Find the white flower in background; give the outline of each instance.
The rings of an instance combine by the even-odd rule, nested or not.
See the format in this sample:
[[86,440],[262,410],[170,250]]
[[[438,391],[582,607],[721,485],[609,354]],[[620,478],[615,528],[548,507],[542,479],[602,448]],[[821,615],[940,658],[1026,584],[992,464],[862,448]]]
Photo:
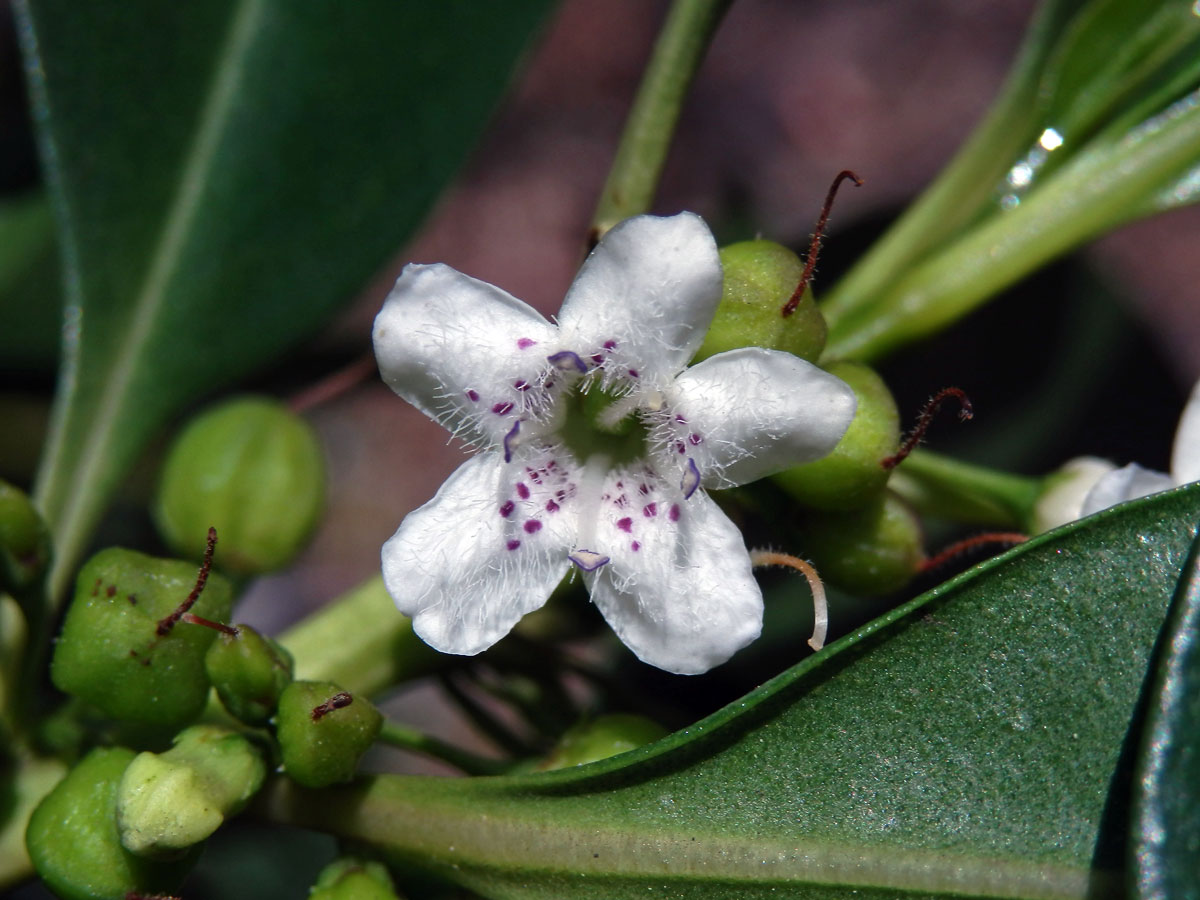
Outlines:
[[701,218],[686,212],[670,218],[636,217],[613,228],[588,258],[564,300],[556,325],[502,290],[441,265],[408,265],[374,323],[375,350],[383,378],[399,395],[466,441],[486,448],[459,467],[429,502],[408,515],[381,552],[386,588],[426,642],[444,652],[475,655],[498,641],[527,613],[541,607],[572,565],[581,573],[594,602],[622,640],[644,661],[674,673],[706,672],[755,639],[761,631],[762,601],[740,533],[703,489],[735,486],[830,452],[855,414],[855,395],[842,381],[787,353],[752,347],[719,354],[687,369],[721,298],[722,274],[715,242]]
[[1200,382],[1196,383],[1183,410],[1173,443],[1169,474],[1147,469],[1135,463],[1118,468],[1111,463],[1092,457],[1084,457],[1068,462],[1061,471],[1062,477],[1043,494],[1035,509],[1035,531],[1043,531],[1125,502],[1200,480]]

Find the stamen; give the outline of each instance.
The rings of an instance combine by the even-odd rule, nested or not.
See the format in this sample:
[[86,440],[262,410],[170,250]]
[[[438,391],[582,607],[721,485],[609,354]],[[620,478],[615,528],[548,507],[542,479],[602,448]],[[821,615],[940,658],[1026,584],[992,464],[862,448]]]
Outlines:
[[326,701],[313,708],[311,712],[311,717],[312,721],[318,721],[326,715],[334,710],[344,708],[350,705],[353,701],[352,695],[347,692],[343,691],[335,694]]
[[622,421],[635,411],[638,405],[638,398],[631,394],[612,403],[597,414],[595,421],[600,428],[614,432],[620,425]]
[[582,373],[586,373],[588,369],[587,365],[579,355],[571,351],[560,351],[547,357],[547,359],[554,367],[563,372],[569,372],[573,370]]
[[194,587],[188,596],[177,609],[163,618],[157,623],[156,634],[160,637],[166,636],[198,600],[205,586],[212,567],[212,561],[217,541],[217,533],[215,527],[209,527],[207,534],[206,547]]
[[693,458],[689,457],[687,461],[687,468],[685,469],[681,483],[681,488],[685,499],[689,499],[699,486],[701,481],[701,476]]
[[917,422],[895,455],[882,459],[880,465],[886,470],[891,470],[901,463],[921,441],[930,426],[933,417],[947,397],[953,397],[959,401],[960,409],[958,416],[959,420],[964,422],[973,418],[973,408],[970,400],[964,391],[956,387],[946,387],[933,396],[923,407],[918,415]]
[[833,202],[840,184],[847,179],[851,179],[857,188],[865,182],[850,170],[843,170],[835,178],[829,189],[810,243],[807,260],[799,284],[785,305],[781,308],[781,315],[786,318],[793,314],[800,303],[813,274],[819,253],[821,240],[831,212]]
[[945,548],[934,556],[927,559],[920,565],[920,571],[926,572],[940,567],[952,559],[976,548],[990,544],[1005,544],[1013,546],[1023,543],[1029,539],[1028,535],[1015,532],[992,532],[978,535],[959,541]]
[[512,462],[513,451],[519,444],[518,436],[520,428],[520,420],[517,420],[503,439],[504,458],[506,463]]
[[573,551],[568,555],[568,559],[582,571],[587,572],[591,572],[610,562],[610,557],[601,554],[594,551],[580,548]]
[[805,577],[809,584],[814,606],[814,625],[813,636],[806,642],[816,652],[823,648],[828,629],[828,606],[823,585],[815,568],[805,561],[791,555],[765,550],[756,550],[749,553],[752,567],[782,566],[798,571]]

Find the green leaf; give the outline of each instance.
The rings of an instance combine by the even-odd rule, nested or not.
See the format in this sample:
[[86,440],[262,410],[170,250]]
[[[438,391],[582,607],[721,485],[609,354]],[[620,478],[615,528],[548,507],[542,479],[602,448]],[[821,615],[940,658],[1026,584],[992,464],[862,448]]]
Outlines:
[[55,244],[53,218],[48,200],[43,192],[0,200],[0,371],[31,367],[52,372],[57,359],[59,334],[61,329],[61,293],[57,278],[57,252]]
[[1136,896],[1142,900],[1175,900],[1200,897],[1197,878],[1200,873],[1200,539],[1196,541],[1179,587],[1163,642],[1164,652],[1159,664],[1144,735],[1136,780],[1137,791],[1131,863],[1135,873]]
[[961,896],[1066,898],[1112,894],[1120,883],[1121,845],[1109,809],[1127,800],[1120,761],[1154,646],[1200,514],[1200,484],[1119,507],[1036,539],[911,602],[803,662],[705,720],[647,748],[584,767],[536,776],[460,779],[378,776],[346,791],[306,793],[278,780],[263,807],[272,816],[371,843],[396,861],[422,866],[492,898],[701,898]]
[[57,538],[58,565],[51,588],[58,594],[116,483],[149,437],[181,406],[260,366],[325,320],[411,233],[477,137],[518,53],[548,6],[548,0],[489,5],[358,0],[352,3],[294,3],[283,0],[211,0],[201,3],[164,3],[148,0],[82,6],[69,0],[21,0],[18,5],[43,158],[59,221],[66,266],[67,334],[61,392],[37,496]]

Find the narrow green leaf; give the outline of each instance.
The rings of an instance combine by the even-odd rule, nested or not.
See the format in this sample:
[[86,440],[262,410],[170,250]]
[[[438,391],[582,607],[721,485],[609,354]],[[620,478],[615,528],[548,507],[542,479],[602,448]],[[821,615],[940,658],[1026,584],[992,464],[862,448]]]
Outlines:
[[1200,898],[1200,538],[1196,539],[1179,585],[1166,633],[1146,725],[1139,766],[1131,864],[1135,875],[1136,897],[1142,900],[1180,900]]
[[473,143],[548,0],[527,0],[484,7],[466,2],[415,3],[369,0],[338,4],[254,0],[166,3],[150,0],[80,5],[69,0],[22,0],[18,4],[43,158],[56,206],[66,262],[67,335],[59,401],[37,497],[57,536],[57,565],[51,591],[59,594],[115,484],[151,434],[182,405],[229,382],[314,330],[409,235]]
[[1117,892],[1123,860],[1104,832],[1122,750],[1155,643],[1200,513],[1200,484],[1117,508],[1043,536],[932,591],[812,657],[707,719],[649,747],[578,769],[525,777],[454,779],[378,776],[348,790],[304,793],[278,780],[262,806],[276,819],[317,827],[375,845],[396,860],[427,868],[492,898],[754,897],[1096,897]]

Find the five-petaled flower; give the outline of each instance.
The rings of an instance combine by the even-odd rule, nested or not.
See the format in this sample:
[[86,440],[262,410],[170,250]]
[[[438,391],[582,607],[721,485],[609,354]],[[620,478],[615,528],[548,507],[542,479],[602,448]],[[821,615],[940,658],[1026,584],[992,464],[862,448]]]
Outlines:
[[445,653],[476,654],[497,642],[527,613],[541,607],[571,566],[579,570],[596,605],[623,641],[644,661],[677,674],[706,672],[755,639],[761,630],[762,600],[740,533],[703,489],[735,486],[829,453],[844,433],[855,411],[855,396],[845,383],[791,354],[754,347],[725,352],[687,369],[721,298],[722,272],[714,240],[700,217],[687,213],[668,218],[637,216],[611,230],[588,258],[564,300],[556,325],[502,290],[441,265],[406,266],[374,324],[374,346],[383,378],[399,395],[468,442],[485,447],[451,475],[431,501],[408,515],[381,553],[387,590],[424,640]]

